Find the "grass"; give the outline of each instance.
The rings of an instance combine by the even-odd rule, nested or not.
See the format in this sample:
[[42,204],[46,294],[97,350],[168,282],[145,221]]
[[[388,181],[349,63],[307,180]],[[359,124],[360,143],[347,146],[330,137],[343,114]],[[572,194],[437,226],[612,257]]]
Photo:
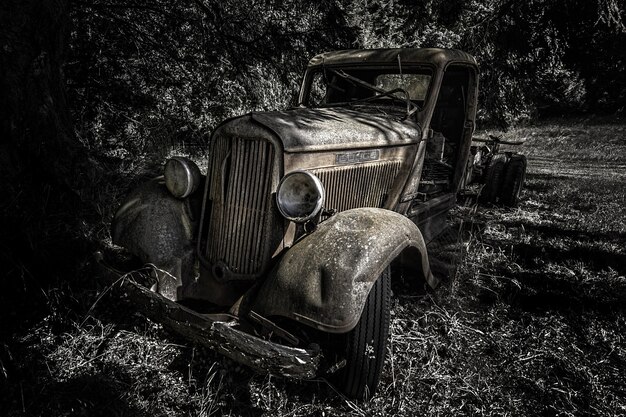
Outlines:
[[354,403],[340,396],[322,380],[305,382],[258,374],[212,352],[165,333],[161,327],[135,314],[115,291],[102,297],[86,317],[85,313],[104,289],[104,284],[85,284],[85,291],[64,289],[48,296],[51,314],[16,339],[0,344],[2,399],[0,407],[8,415],[238,415],[329,416],[354,415],[626,415],[626,336],[626,261],[626,143],[623,139],[626,124],[591,121],[554,120],[549,123],[516,129],[506,135],[510,139],[527,138],[522,149],[530,158],[526,187],[519,209],[461,206],[453,212],[453,221],[461,223],[465,255],[456,275],[427,296],[396,291],[393,303],[389,352],[378,394],[368,403]]

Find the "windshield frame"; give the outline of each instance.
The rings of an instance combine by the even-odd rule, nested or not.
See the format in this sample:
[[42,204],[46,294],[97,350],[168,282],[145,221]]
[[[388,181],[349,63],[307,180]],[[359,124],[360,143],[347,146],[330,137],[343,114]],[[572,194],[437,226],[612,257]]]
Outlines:
[[[341,103],[329,103],[325,105],[310,106],[309,102],[314,75],[326,69],[334,71],[344,71],[348,73],[353,70],[368,70],[385,72],[385,70],[390,70],[389,74],[398,74],[400,69],[397,64],[385,63],[387,64],[374,64],[370,63],[358,65],[360,64],[339,65],[318,65],[308,67],[304,75],[298,100],[298,106],[310,108],[320,108],[349,106],[351,102]],[[430,63],[407,63],[402,65],[401,73],[424,73],[430,75],[429,85],[421,105],[416,112],[418,115],[424,112],[430,99],[436,81],[437,67]],[[403,99],[400,99],[396,102],[399,104]]]

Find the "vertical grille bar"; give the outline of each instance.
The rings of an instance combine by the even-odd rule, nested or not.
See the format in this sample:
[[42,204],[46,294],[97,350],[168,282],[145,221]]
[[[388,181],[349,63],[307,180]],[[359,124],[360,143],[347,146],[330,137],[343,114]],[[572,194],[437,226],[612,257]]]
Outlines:
[[[253,239],[254,227],[252,220],[254,214],[253,209],[255,201],[255,193],[250,190],[246,190],[242,196],[243,202],[243,209],[240,216],[242,227],[239,232],[243,237],[240,249],[234,262],[239,265],[246,263],[248,259],[254,259],[252,253],[252,248],[250,244]],[[254,179],[253,190],[258,188],[257,183],[259,176],[257,173],[258,164],[247,166],[247,174],[245,177]],[[255,141],[246,149],[246,160],[250,160],[255,155],[259,155],[259,143]]]

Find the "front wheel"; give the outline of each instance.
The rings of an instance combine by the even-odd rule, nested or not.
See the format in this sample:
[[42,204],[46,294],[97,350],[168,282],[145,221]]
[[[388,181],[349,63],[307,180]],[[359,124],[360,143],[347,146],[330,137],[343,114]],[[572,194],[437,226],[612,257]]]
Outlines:
[[390,288],[390,269],[388,266],[375,283],[370,291],[363,311],[356,327],[346,334],[342,334],[335,345],[337,356],[346,360],[346,365],[330,377],[330,381],[337,389],[348,397],[360,400],[370,398],[376,391],[386,355],[386,346],[389,332]]

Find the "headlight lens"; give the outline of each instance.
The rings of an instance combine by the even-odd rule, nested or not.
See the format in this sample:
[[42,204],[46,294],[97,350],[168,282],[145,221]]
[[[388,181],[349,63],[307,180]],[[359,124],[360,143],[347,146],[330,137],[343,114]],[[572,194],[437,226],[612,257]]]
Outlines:
[[183,157],[174,157],[166,161],[164,173],[165,183],[167,188],[171,194],[178,198],[184,198],[190,195],[197,189],[201,179],[201,174],[199,169],[196,164],[187,158]]
[[317,176],[306,171],[293,171],[284,176],[280,182],[278,188],[276,195],[277,205],[280,212],[286,219],[299,223],[303,223],[315,217],[321,211],[325,198],[325,191],[321,182]]

